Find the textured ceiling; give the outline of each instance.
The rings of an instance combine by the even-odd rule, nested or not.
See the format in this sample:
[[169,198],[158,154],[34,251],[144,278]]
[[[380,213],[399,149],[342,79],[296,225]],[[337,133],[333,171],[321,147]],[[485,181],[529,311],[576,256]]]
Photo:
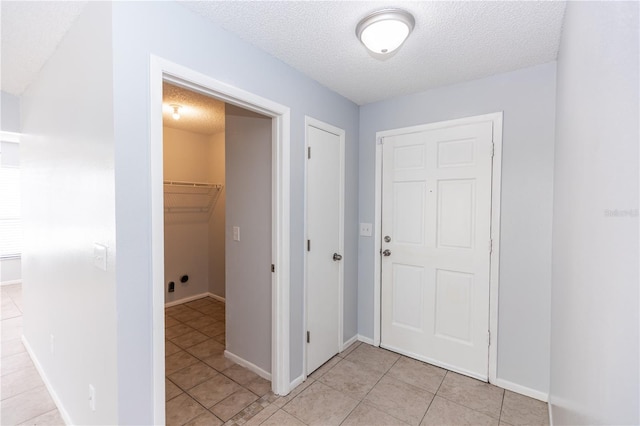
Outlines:
[[[225,103],[205,95],[188,90],[165,82],[163,85],[163,124],[168,127],[174,128],[207,135],[224,131],[225,121]],[[170,107],[173,103],[181,106],[181,117],[178,121],[172,118],[173,109]]]
[[1,86],[2,90],[15,95],[20,95],[33,80],[46,61],[53,53],[64,35],[86,5],[86,1],[67,2],[57,1],[10,1],[2,0],[0,6],[2,19],[1,24],[1,42],[0,46],[2,66],[1,79]]
[[[184,6],[218,24],[358,104],[364,104],[397,96],[513,70],[555,60],[557,56],[565,2],[498,1],[443,2],[437,1],[407,2],[329,1],[299,1],[197,2],[184,1]],[[416,20],[415,29],[403,46],[391,56],[381,60],[370,55],[355,36],[355,28],[360,19],[376,10],[391,6],[400,7],[412,13]]]
[[[416,2],[319,1],[214,1],[186,2],[181,4],[285,62],[326,86],[359,104],[364,104],[397,96],[513,70],[555,60],[557,55],[565,3],[553,1],[531,1],[501,2],[485,1],[451,2],[430,1]],[[35,77],[86,3],[65,1],[40,2],[10,1],[2,0],[1,4],[2,18],[1,44],[2,66],[1,89],[19,96]],[[382,60],[369,54],[355,37],[355,27],[359,20],[374,10],[389,6],[401,7],[411,12],[416,17],[416,26],[409,38],[399,50]]]

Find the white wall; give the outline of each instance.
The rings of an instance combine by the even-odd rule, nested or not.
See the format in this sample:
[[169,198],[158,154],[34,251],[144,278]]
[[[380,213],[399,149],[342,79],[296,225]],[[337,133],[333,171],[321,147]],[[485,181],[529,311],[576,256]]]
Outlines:
[[[165,302],[168,303],[209,292],[209,216],[203,213],[175,212],[165,212]],[[210,182],[210,136],[163,126],[164,180],[196,182]],[[171,293],[167,291],[169,281],[175,282],[175,291]],[[180,277],[184,275],[189,275],[189,280],[185,283],[180,283]]]
[[[360,108],[360,222],[374,223],[374,205],[375,132],[379,131],[495,112],[504,110],[503,143],[498,351],[498,378],[544,394],[548,391],[550,286],[551,276],[551,235],[555,91],[555,62],[521,70],[367,105]],[[358,302],[359,334],[373,338],[373,238],[360,236],[360,244]]]
[[[638,250],[639,132],[639,18],[637,2],[568,2],[558,62],[557,125],[555,157],[551,364],[550,400],[554,424],[640,424],[639,331]],[[616,210],[622,215],[631,212],[631,216],[609,216],[607,212]]]
[[[89,3],[21,99],[22,136],[21,151],[23,189],[22,194],[25,237],[23,259],[24,336],[62,405],[62,413],[74,424],[118,424],[117,399],[116,326],[114,165],[111,36],[111,5],[107,3]],[[93,246],[96,242],[108,246],[107,271],[93,266]],[[96,411],[91,411],[88,400],[90,383],[96,389]],[[50,335],[55,336],[52,352]]]
[[19,97],[3,91],[0,91],[0,128],[2,131],[20,133],[20,99]]
[[[225,298],[225,217],[226,195],[226,185],[221,192],[215,205],[209,221],[208,237],[209,269],[209,293]],[[217,183],[225,185],[225,136],[224,132],[220,132],[209,137],[209,182],[213,183]]]
[[[9,132],[20,133],[20,98],[0,90],[0,130]],[[16,283],[21,281],[21,258],[12,258],[0,259],[0,283],[8,283],[6,284]]]
[[199,17],[174,2],[113,2],[114,56],[114,103],[117,243],[119,252],[117,273],[118,335],[119,423],[151,423],[153,378],[151,369],[152,349],[151,277],[149,153],[149,122],[150,110],[149,87],[149,62],[151,53],[159,56],[289,107],[291,112],[291,174],[290,341],[290,375],[293,380],[302,374],[303,324],[304,164],[304,116],[308,115],[346,130],[346,171],[345,288],[345,338],[356,335],[358,182],[358,106],[269,55]]
[[[252,363],[267,372],[271,372],[271,288],[272,276],[271,269],[272,257],[271,208],[272,202],[271,179],[271,155],[272,119],[227,104],[225,121],[227,198],[226,207],[226,304],[227,350],[243,359]],[[233,240],[233,227],[240,227],[240,241]]]

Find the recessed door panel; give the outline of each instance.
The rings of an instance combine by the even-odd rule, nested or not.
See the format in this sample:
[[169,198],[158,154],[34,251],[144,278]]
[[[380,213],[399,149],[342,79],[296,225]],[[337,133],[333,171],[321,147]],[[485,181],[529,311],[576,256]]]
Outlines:
[[465,179],[463,180],[442,180],[438,181],[438,203],[437,232],[438,244],[441,247],[458,248],[464,248],[469,249],[473,247],[474,231],[475,203],[475,181],[471,179]]

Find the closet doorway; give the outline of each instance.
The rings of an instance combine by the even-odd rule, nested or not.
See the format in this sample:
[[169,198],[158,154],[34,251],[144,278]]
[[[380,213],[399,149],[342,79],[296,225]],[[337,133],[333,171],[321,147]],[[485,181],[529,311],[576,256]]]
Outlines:
[[[221,379],[233,377],[233,372],[222,373],[229,363],[244,367],[261,380],[241,384],[248,390],[257,394],[271,390],[278,394],[285,394],[289,391],[288,356],[289,281],[288,266],[289,240],[289,109],[170,62],[154,57],[151,62],[151,106],[157,113],[151,114],[152,214],[151,218],[153,255],[152,265],[154,288],[154,416],[161,424],[165,419],[165,404],[169,415],[170,404],[165,402],[165,385],[167,393],[176,390],[165,378],[165,325],[167,329],[166,337],[175,347],[167,343],[167,369],[181,366],[182,361],[195,365],[212,367]],[[165,83],[225,102],[225,174],[222,182],[201,171],[189,170],[197,176],[165,176],[163,140],[163,87]],[[208,275],[206,291],[202,291],[202,279],[206,271],[192,275],[168,260],[165,281],[165,214],[172,210],[172,216],[191,215],[190,219],[167,219],[167,227],[179,222],[178,227],[198,223],[201,235],[206,224],[208,240],[209,221],[202,217],[208,214],[213,216],[224,202],[224,297],[209,290],[214,280]],[[209,346],[225,343],[218,364],[213,360],[202,361],[205,355],[195,356],[197,341],[204,338],[199,334],[205,334]],[[171,304],[185,302],[167,307],[174,313],[167,315],[198,332],[178,339],[165,317],[165,299]],[[171,103],[167,112],[170,119],[175,112],[181,116],[177,121],[186,118],[187,108],[175,108]],[[168,197],[182,197],[182,202],[165,203],[165,191],[173,193]],[[223,322],[227,333],[214,334],[214,323]],[[187,156],[187,152],[173,146],[173,156]],[[204,154],[195,155],[191,152],[192,168]],[[181,195],[190,184],[194,194]],[[182,355],[169,361],[171,350]],[[169,298],[169,284],[172,280],[174,290]],[[214,403],[208,401],[207,409],[212,413]],[[200,405],[205,405],[187,391],[182,393],[196,399]],[[256,284],[250,277],[260,277],[261,282]],[[208,310],[211,318],[201,318]],[[211,156],[216,149],[209,147],[208,151]],[[186,290],[192,282],[191,296]],[[235,376],[239,384],[245,379]],[[176,294],[182,285],[182,295]],[[182,383],[188,388],[193,383]],[[237,143],[230,143],[235,136]]]

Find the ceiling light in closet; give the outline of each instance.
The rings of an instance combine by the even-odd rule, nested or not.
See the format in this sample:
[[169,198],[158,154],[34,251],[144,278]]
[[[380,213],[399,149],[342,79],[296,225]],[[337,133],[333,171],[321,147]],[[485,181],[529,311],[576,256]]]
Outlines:
[[174,120],[179,120],[181,116],[180,114],[181,108],[181,106],[180,105],[172,104],[174,105],[170,105],[170,106],[173,110],[172,116]]

